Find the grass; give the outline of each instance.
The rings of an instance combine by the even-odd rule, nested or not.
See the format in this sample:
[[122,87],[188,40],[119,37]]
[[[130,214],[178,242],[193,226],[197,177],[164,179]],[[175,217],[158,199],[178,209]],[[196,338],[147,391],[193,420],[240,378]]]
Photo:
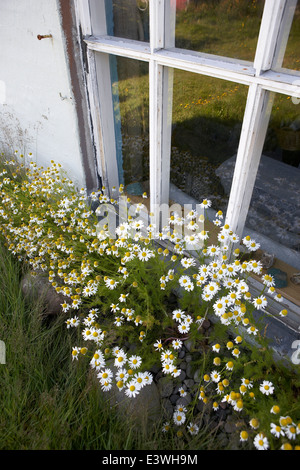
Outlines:
[[0,366],[0,398],[1,402],[0,427],[0,449],[10,450],[35,449],[50,450],[95,449],[127,449],[139,443],[133,440],[133,432],[124,433],[125,424],[118,421],[99,394],[98,387],[86,372],[86,367],[71,362],[70,356],[72,337],[65,327],[64,318],[59,317],[48,320],[41,314],[43,307],[41,302],[26,302],[19,287],[21,267],[0,245],[0,336],[6,345],[6,364]]
[[23,270],[22,266],[0,243],[0,338],[6,344],[6,364],[0,364],[0,399],[1,403],[0,424],[0,450],[100,450],[104,451],[121,450],[160,450],[201,449],[214,447],[212,433],[204,426],[202,432],[195,438],[186,441],[171,435],[167,436],[161,433],[162,422],[157,422],[157,429],[146,435],[139,432],[127,420],[121,420],[113,408],[109,407],[99,392],[99,386],[88,372],[88,363],[72,362],[70,353],[76,339],[77,330],[72,334],[64,325],[65,318],[60,316],[51,318],[45,316],[42,299],[28,302],[24,297],[20,288],[20,280]]

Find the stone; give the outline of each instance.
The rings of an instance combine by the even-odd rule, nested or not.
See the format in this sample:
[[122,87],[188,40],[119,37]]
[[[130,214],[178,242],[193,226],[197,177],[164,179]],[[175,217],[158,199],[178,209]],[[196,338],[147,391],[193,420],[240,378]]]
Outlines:
[[47,315],[55,315],[60,314],[63,312],[61,304],[65,302],[66,299],[64,295],[57,293],[56,291],[49,282],[48,275],[41,273],[36,273],[36,275],[33,275],[29,272],[22,277],[21,282],[21,288],[23,295],[31,300],[38,301],[42,302],[43,308],[43,313]]
[[[119,417],[132,425],[137,432],[140,432],[146,435],[153,430],[153,429],[161,419],[162,405],[161,399],[158,388],[154,381],[150,384],[144,386],[136,397],[132,398],[126,396],[123,390],[119,390],[115,383],[108,392],[103,392],[99,386],[99,393],[102,399],[107,400],[110,407],[113,408]],[[115,375],[116,369],[112,361],[108,361],[107,366]]]
[[176,406],[181,405],[187,407],[191,401],[192,400],[191,395],[187,393],[188,394],[183,397],[179,397],[176,403]]
[[201,370],[199,369],[197,370],[196,370],[194,374],[193,379],[196,383],[200,383],[201,382],[202,374]]
[[268,269],[267,273],[273,277],[275,282],[275,287],[278,288],[283,288],[287,287],[287,274],[281,270],[277,268],[270,268],[272,269]]
[[163,417],[166,419],[172,419],[174,411],[174,409],[173,405],[169,399],[168,398],[164,398],[162,401],[161,405]]
[[171,403],[171,404],[175,406],[177,401],[179,397],[179,395],[177,394],[172,394],[169,399],[169,400]]
[[291,282],[296,285],[299,285],[300,283],[300,272],[296,273],[294,273],[290,278]]
[[164,398],[170,397],[173,391],[174,387],[173,381],[167,376],[163,376],[165,377],[160,378],[157,383],[158,389],[159,392],[161,397]]
[[187,378],[192,379],[193,379],[194,375],[193,369],[193,365],[190,363],[188,363],[187,366],[186,370],[186,374]]
[[193,379],[188,379],[184,380],[184,385],[185,385],[187,389],[192,389],[195,383]]
[[181,359],[183,359],[184,358],[186,353],[184,349],[182,348],[178,354],[178,358]]
[[275,255],[270,253],[264,252],[261,257],[260,260],[263,268],[265,269],[269,269],[274,263]]
[[209,320],[208,319],[204,319],[204,320],[201,325],[203,329],[208,330],[206,329],[210,328],[211,324]]
[[192,361],[192,355],[191,354],[187,354],[185,358],[185,361],[189,363],[190,362]]
[[185,344],[185,347],[187,351],[191,352],[193,351],[195,346],[195,342],[192,340],[186,340],[184,344]]

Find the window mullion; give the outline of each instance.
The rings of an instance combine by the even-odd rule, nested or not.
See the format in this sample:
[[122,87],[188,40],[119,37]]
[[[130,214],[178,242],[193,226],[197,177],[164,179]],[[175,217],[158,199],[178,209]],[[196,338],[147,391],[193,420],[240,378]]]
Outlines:
[[273,94],[263,89],[258,85],[254,84],[250,86],[247,101],[236,162],[226,217],[226,222],[237,235],[241,236],[244,228],[245,222],[250,204],[258,168],[263,147],[270,116],[273,100]]

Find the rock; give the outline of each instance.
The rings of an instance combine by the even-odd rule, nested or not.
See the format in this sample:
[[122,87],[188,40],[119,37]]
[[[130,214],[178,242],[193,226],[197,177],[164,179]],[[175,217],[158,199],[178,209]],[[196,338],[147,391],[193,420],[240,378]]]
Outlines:
[[209,320],[208,319],[204,319],[201,325],[203,329],[208,330],[206,329],[210,328],[211,324]]
[[173,391],[174,385],[172,380],[167,376],[163,376],[165,377],[160,378],[157,383],[159,393],[162,398],[165,398],[170,397]]
[[[126,396],[123,390],[121,392],[114,383],[112,387],[108,392],[103,392],[99,386],[99,393],[103,399],[107,399],[109,404],[121,419],[126,419],[127,422],[133,425],[136,431],[146,434],[149,432],[153,431],[153,427],[157,425],[161,418],[162,405],[158,388],[154,381],[150,384],[144,386],[136,397],[132,398]],[[114,374],[116,370],[113,362],[107,361],[107,367],[110,368]]]
[[191,354],[187,354],[185,358],[185,361],[189,363],[190,362],[192,361],[192,355]]
[[287,287],[287,274],[281,270],[277,268],[270,268],[272,269],[268,269],[267,273],[273,277],[275,282],[275,287],[278,288],[282,288]]
[[188,394],[183,397],[179,397],[176,403],[176,406],[181,405],[187,407],[191,401],[192,399],[190,394]]
[[300,283],[300,272],[296,273],[294,273],[290,278],[291,282],[296,285],[299,285]]
[[63,312],[61,304],[65,302],[66,300],[65,296],[56,292],[55,290],[49,282],[48,275],[41,273],[37,273],[36,275],[32,275],[29,271],[29,273],[25,274],[21,281],[21,289],[24,296],[36,301],[39,300],[43,305],[44,309],[44,313],[48,315],[55,315],[59,314]]
[[200,383],[202,377],[202,373],[200,369],[199,369],[197,370],[196,370],[194,374],[193,379],[196,383]]
[[262,255],[260,260],[264,269],[270,269],[274,262],[275,256],[274,254],[269,254],[271,253],[264,252]]
[[186,374],[187,378],[192,379],[194,377],[193,366],[190,362],[189,364],[188,362],[186,370]]
[[187,389],[192,389],[195,383],[193,379],[185,379],[184,381],[184,385],[185,385]]
[[169,399],[169,400],[173,406],[175,406],[177,401],[178,401],[179,395],[177,394],[172,394]]
[[169,399],[168,398],[164,398],[166,399],[163,399],[161,405],[163,417],[166,419],[172,419],[174,411],[174,409],[173,405]]
[[186,340],[184,344],[187,351],[191,352],[194,351],[195,343],[193,340]]
[[182,348],[178,354],[178,358],[181,359],[183,359],[184,358],[186,353],[184,349]]

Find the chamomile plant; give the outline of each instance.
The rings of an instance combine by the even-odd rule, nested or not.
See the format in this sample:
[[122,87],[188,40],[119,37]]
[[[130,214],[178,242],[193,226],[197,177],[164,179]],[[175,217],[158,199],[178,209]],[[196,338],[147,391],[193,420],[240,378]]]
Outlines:
[[[251,237],[239,238],[224,221],[222,211],[217,211],[213,224],[214,244],[205,225],[205,212],[212,204],[206,199],[199,206],[200,212],[193,209],[184,214],[172,211],[161,228],[155,225],[155,214],[148,214],[144,203],[133,204],[126,196],[122,184],[113,197],[103,188],[88,194],[85,188],[78,188],[67,176],[60,165],[54,162],[47,168],[39,167],[32,160],[22,163],[23,157],[3,161],[1,173],[0,234],[6,246],[33,274],[46,273],[53,291],[63,296],[62,314],[66,316],[66,328],[78,331],[77,342],[70,352],[73,362],[88,361],[102,391],[109,393],[113,386],[133,400],[154,380],[152,365],[159,364],[162,373],[180,384],[181,372],[179,354],[186,340],[193,341],[203,373],[195,388],[191,407],[177,406],[172,420],[163,430],[175,428],[177,433],[195,436],[200,429],[195,404],[200,402],[214,413],[222,406],[230,409],[245,426],[238,430],[241,448],[275,449],[299,446],[299,407],[291,395],[284,373],[278,373],[263,330],[265,324],[254,321],[254,312],[258,312],[261,318],[268,315],[267,293],[279,303],[278,316],[284,316],[288,313],[280,304],[281,298],[270,275],[263,274],[260,261],[248,258],[260,247]],[[261,275],[261,292],[254,297],[250,290],[249,277]],[[203,327],[208,318],[214,325],[209,335]],[[285,397],[281,391],[287,388]]]

